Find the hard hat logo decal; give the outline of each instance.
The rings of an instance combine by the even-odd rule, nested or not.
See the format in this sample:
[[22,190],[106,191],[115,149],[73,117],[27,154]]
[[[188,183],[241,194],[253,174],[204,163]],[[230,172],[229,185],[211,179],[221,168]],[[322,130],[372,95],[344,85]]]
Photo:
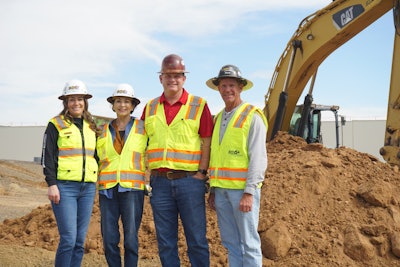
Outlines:
[[132,99],[134,104],[139,106],[140,100],[135,97],[134,94],[134,90],[131,85],[124,83],[121,84],[118,84],[112,96],[108,97],[107,100],[109,103],[113,104],[113,98],[116,97],[127,97]]
[[120,89],[118,90],[117,90],[116,94],[128,94],[127,90]]

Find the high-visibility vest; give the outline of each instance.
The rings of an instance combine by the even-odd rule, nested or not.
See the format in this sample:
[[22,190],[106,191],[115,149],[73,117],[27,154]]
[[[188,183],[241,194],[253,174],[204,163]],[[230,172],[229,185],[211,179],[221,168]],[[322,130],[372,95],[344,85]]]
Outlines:
[[202,98],[189,94],[188,99],[186,104],[181,106],[179,111],[173,120],[168,126],[164,112],[164,105],[159,103],[160,96],[148,102],[146,108],[145,125],[146,131],[149,137],[149,143],[147,151],[149,167],[150,169],[167,168],[176,170],[197,171],[199,165],[201,154],[201,139],[198,132],[200,125],[200,118],[204,108],[206,101]]
[[112,136],[109,128],[111,122],[104,125],[101,136],[98,138],[97,145],[97,152],[99,159],[99,164],[100,168],[99,173],[98,189],[102,190],[111,188],[115,186],[119,183],[123,188],[131,188],[143,190],[145,182],[145,151],[147,143],[147,136],[144,129],[144,124],[142,120],[135,119],[131,129],[122,149],[121,154],[118,154],[114,148]]
[[210,164],[209,168],[210,174],[210,186],[231,189],[243,189],[246,187],[246,183],[248,172],[249,159],[247,143],[248,137],[253,116],[257,112],[260,114],[264,121],[265,125],[267,125],[266,119],[261,110],[247,103],[245,103],[236,110],[228,124],[221,143],[219,142],[221,119],[222,121],[222,110],[216,117],[216,121],[212,137],[211,145]]
[[83,120],[83,132],[81,133],[80,129],[73,123],[65,120],[64,116],[60,115],[51,119],[50,122],[54,124],[59,133],[59,136],[57,141],[58,149],[58,161],[57,180],[63,180],[85,182],[96,182],[98,174],[98,165],[94,156],[96,144],[96,136],[94,131],[89,127],[89,123]]

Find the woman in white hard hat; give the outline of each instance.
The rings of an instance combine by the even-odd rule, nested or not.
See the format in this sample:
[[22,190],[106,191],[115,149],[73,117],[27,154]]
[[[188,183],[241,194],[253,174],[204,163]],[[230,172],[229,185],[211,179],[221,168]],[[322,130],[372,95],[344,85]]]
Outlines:
[[60,239],[55,258],[55,266],[80,266],[84,252],[84,244],[91,216],[96,190],[96,183],[98,175],[98,165],[95,157],[96,139],[96,126],[88,109],[88,99],[92,97],[87,91],[85,84],[77,79],[67,82],[59,99],[63,101],[63,109],[60,114],[50,120],[46,129],[43,142],[42,163],[44,170],[45,179],[48,185],[48,195],[57,223]]
[[112,109],[118,117],[105,125],[97,142],[97,151],[99,159],[99,179],[98,183],[101,218],[101,229],[106,260],[109,266],[121,266],[119,221],[120,217],[123,225],[124,245],[124,266],[137,266],[138,260],[138,231],[141,223],[143,210],[145,183],[145,164],[144,155],[147,144],[147,136],[144,129],[143,121],[131,116],[131,114],[140,102],[134,95],[134,89],[129,84],[119,84],[112,95],[106,99],[112,105]]

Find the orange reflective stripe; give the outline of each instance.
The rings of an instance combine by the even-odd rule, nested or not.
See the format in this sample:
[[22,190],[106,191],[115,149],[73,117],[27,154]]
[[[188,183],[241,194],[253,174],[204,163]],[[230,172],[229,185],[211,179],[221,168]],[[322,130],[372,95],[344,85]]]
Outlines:
[[149,150],[147,151],[148,155],[148,161],[151,162],[155,161],[159,161],[163,159],[163,152],[164,150],[160,148],[161,149],[155,149]]
[[201,155],[201,151],[193,151],[173,150],[169,150],[167,151],[166,160],[170,161],[181,162],[191,163],[195,163],[199,162]]
[[68,123],[63,119],[63,116],[59,115],[60,116],[56,116],[53,120],[53,123],[56,127],[58,130],[58,131],[62,131],[60,130],[65,129],[69,127],[70,126],[66,124]]
[[[165,159],[168,161],[186,163],[198,163],[201,157],[201,151],[191,152],[192,151],[180,150],[168,150],[166,154]],[[148,151],[148,161],[151,162],[159,161],[163,159],[164,155],[164,149],[154,149]]]
[[238,128],[242,128],[248,117],[248,116],[253,109],[255,109],[255,107],[251,105],[248,105],[238,117],[235,121],[233,125],[233,127]]
[[237,178],[225,177],[218,175],[218,178],[214,177],[216,176],[211,176],[210,174],[210,179],[215,179],[229,181],[236,181],[245,182],[246,180],[246,178]]
[[[140,187],[143,183],[144,185],[144,181],[143,178],[144,172],[140,171],[121,171],[120,174],[120,183],[130,183],[133,185],[131,186]],[[100,175],[101,179],[98,181],[99,185],[103,185],[105,187],[109,184],[114,184],[116,183],[116,179],[117,172],[115,171],[111,171],[113,172],[102,172]]]
[[108,124],[107,123],[103,125],[103,129],[101,134],[99,138],[105,138],[107,135]]
[[144,121],[140,120],[135,120],[134,122],[134,126],[133,124],[132,129],[134,129],[134,133],[138,134],[142,134],[142,136],[145,132],[144,125]]
[[99,176],[100,178],[101,176],[101,181],[98,182],[102,182],[105,181],[106,183],[111,182],[109,181],[115,182],[116,172],[117,171],[113,171],[107,172],[102,171]]
[[139,170],[146,169],[144,168],[143,167],[141,157],[141,153],[137,152],[133,152],[132,159],[132,164],[134,165],[134,169]]
[[128,180],[133,177],[139,174],[139,175],[143,175],[144,173],[144,171],[137,170],[133,170],[131,171],[120,171],[120,176],[121,180],[127,179]]
[[[241,181],[245,181],[247,176],[247,173],[248,169],[246,168],[219,168],[218,171],[218,179],[224,180]],[[216,168],[210,168],[210,175],[211,179],[213,176],[215,179],[216,172]]]
[[150,110],[149,108],[148,112],[149,116],[152,116],[156,114],[157,110],[160,97],[158,97],[154,99],[149,103]]
[[201,99],[202,98],[191,95],[190,96],[189,107],[186,113],[185,118],[186,119],[190,119],[195,120],[199,114],[199,111],[201,103]]

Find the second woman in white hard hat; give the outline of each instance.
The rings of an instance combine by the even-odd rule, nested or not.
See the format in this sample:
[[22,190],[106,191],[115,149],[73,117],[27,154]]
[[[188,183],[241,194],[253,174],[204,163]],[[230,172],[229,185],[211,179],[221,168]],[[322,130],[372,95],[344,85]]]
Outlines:
[[120,217],[122,222],[124,239],[124,266],[137,266],[138,260],[138,231],[141,223],[143,210],[145,182],[145,164],[144,155],[147,144],[147,137],[142,121],[130,115],[141,101],[134,96],[134,89],[128,84],[119,84],[112,95],[106,99],[111,105],[117,117],[110,122],[105,124],[97,143],[97,151],[99,158],[99,178],[98,183],[101,218],[101,227],[105,256],[109,266],[121,266],[119,221]]

